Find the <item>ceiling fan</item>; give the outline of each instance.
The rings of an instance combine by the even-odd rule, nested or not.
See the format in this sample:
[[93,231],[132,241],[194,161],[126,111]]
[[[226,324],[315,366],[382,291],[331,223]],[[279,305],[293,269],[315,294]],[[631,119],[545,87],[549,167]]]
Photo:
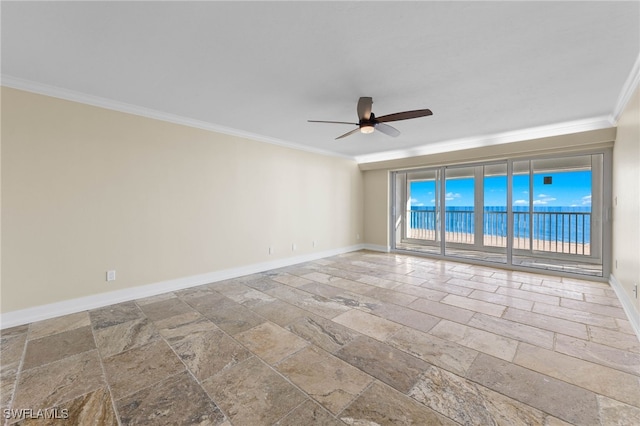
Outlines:
[[371,111],[373,101],[371,97],[360,97],[357,105],[358,123],[349,122],[333,121],[307,120],[308,122],[321,123],[344,124],[354,125],[358,126],[357,128],[337,137],[336,140],[343,138],[359,131],[366,134],[372,133],[376,130],[393,137],[397,137],[400,133],[397,129],[385,123],[390,122],[429,116],[433,114],[431,110],[425,109],[401,112],[385,115],[377,118]]

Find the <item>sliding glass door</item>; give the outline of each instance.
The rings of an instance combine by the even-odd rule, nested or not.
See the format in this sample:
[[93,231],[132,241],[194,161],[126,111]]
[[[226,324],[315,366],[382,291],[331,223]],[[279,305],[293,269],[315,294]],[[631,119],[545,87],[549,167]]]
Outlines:
[[610,182],[605,171],[610,163],[610,151],[599,153],[512,160],[460,166],[445,166],[417,170],[393,172],[393,249],[466,259],[481,262],[508,264],[518,268],[533,268],[559,272],[604,277],[609,267],[602,251],[608,240],[608,219],[604,214],[610,206],[603,195]]

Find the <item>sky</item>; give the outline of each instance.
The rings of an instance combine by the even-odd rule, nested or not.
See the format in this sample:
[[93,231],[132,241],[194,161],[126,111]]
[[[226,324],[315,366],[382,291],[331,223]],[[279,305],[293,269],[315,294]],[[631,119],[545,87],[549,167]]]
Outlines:
[[[591,207],[591,171],[573,171],[553,173],[534,174],[534,185],[533,202],[534,206],[555,207]],[[474,182],[472,178],[447,180],[445,192],[446,205],[452,207],[473,206],[474,195],[473,188]],[[506,191],[507,181],[505,176],[485,177],[484,200],[486,206],[506,206]],[[435,205],[435,183],[431,181],[411,182],[411,206],[426,206],[431,207]],[[529,175],[515,175],[513,185],[513,206],[527,206],[529,202]],[[553,179],[551,184],[543,184],[544,176],[549,176]]]

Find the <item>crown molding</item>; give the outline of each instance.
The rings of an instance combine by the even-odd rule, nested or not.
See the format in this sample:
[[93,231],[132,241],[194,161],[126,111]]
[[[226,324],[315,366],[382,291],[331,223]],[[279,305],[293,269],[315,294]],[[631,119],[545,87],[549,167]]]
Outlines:
[[290,142],[275,138],[190,118],[147,108],[106,98],[90,95],[83,93],[7,75],[1,75],[0,80],[0,85],[11,88],[52,97],[116,111],[200,129],[266,143],[292,149],[328,156],[346,159],[354,161],[354,157]]
[[613,112],[610,117],[611,122],[616,125],[626,106],[633,94],[640,84],[640,54],[639,54],[623,87],[619,96]]
[[357,156],[355,159],[358,164],[362,164],[401,159],[468,149],[478,148],[515,142],[569,134],[614,127],[608,115],[587,119],[530,128],[482,136],[449,140],[402,150],[396,150]]

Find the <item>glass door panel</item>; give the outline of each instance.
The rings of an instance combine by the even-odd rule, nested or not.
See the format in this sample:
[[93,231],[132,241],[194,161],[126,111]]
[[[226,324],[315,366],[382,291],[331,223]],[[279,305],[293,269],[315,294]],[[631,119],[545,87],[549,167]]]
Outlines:
[[441,254],[441,228],[440,221],[441,215],[440,211],[441,201],[441,169],[437,168],[418,171],[396,173],[395,198],[395,207],[397,219],[395,225],[395,244],[396,248],[436,254]]
[[512,184],[512,200],[513,222],[513,249],[531,251],[530,221],[531,217],[530,170],[530,160],[513,161]]
[[[602,200],[600,188],[602,187],[602,154],[539,159],[522,162],[514,162],[513,184],[514,188],[514,251],[513,264],[543,269],[589,275],[602,276],[601,242],[602,229],[600,217]],[[531,193],[527,199],[515,199],[518,191]],[[523,189],[528,185],[529,190]]]
[[443,196],[445,216],[444,220],[445,254],[453,256],[470,257],[477,257],[476,248],[476,171],[477,167],[454,167],[445,169],[445,187]]
[[483,207],[482,210],[483,214],[482,225],[483,236],[482,240],[483,246],[482,250],[485,254],[485,260],[494,262],[507,263],[507,231],[508,227],[507,212],[507,162],[483,166],[482,203]]

